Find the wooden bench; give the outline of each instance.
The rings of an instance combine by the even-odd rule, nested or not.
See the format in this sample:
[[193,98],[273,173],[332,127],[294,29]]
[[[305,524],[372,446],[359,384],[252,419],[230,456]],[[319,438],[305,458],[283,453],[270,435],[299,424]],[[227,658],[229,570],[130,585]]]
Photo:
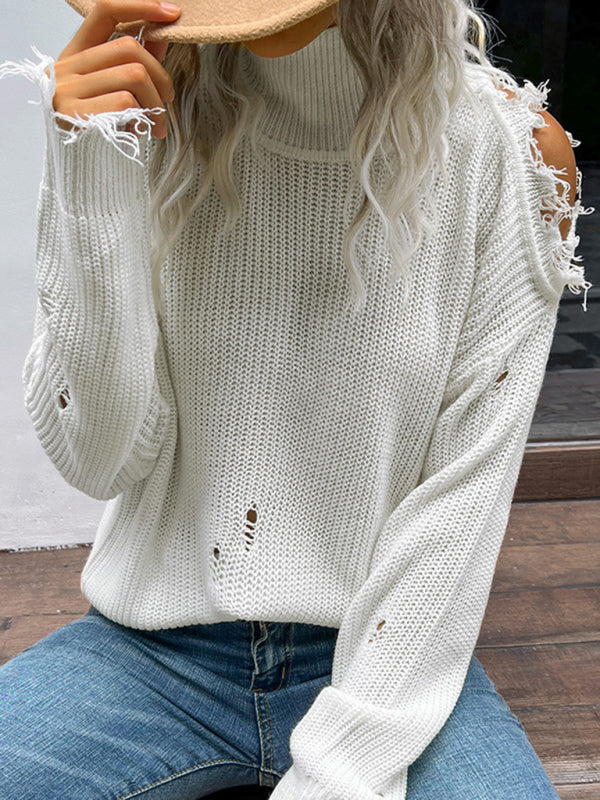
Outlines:
[[[475,652],[506,701],[523,724],[562,800],[598,800],[600,796],[600,703],[599,690],[600,640],[600,499],[513,502],[508,527],[496,567],[491,594]],[[90,605],[79,589],[80,573],[89,554],[89,547],[17,552],[0,550],[0,665],[57,628],[84,614]],[[215,800],[251,800],[268,797],[272,789],[266,787],[223,790],[210,796]]]

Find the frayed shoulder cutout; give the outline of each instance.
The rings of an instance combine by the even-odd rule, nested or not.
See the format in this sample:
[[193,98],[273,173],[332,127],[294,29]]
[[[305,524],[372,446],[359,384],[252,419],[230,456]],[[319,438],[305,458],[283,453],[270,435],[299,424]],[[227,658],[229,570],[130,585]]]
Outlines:
[[[9,61],[0,63],[0,79],[8,75],[21,75],[38,85],[42,97],[40,101],[29,100],[30,103],[43,106],[44,110],[53,117],[53,128],[65,145],[74,142],[87,131],[96,130],[106,139],[112,143],[121,154],[144,167],[143,163],[138,157],[140,153],[140,142],[135,133],[125,130],[126,123],[135,122],[135,131],[141,135],[147,134],[156,122],[147,116],[148,112],[156,113],[163,110],[160,106],[149,109],[141,108],[130,108],[115,112],[92,113],[83,118],[78,113],[74,117],[62,114],[53,109],[53,99],[56,88],[56,79],[54,68],[55,59],[51,55],[42,54],[34,45],[30,45],[40,63],[36,64],[26,58],[20,63]],[[64,130],[56,124],[57,117],[77,127],[72,130]]]
[[[547,80],[536,87],[527,79],[521,87],[509,76],[503,73],[494,75],[494,80],[488,83],[495,98],[502,116],[515,122],[509,126],[515,135],[517,147],[522,154],[523,139],[527,143],[528,157],[524,159],[527,202],[538,211],[537,217],[532,214],[532,237],[545,275],[558,295],[567,284],[571,293],[578,294],[584,289],[583,311],[587,311],[587,292],[593,284],[585,279],[581,256],[574,255],[581,238],[576,234],[576,222],[579,215],[588,215],[595,211],[594,207],[585,208],[581,202],[581,172],[576,164],[575,202],[571,204],[570,199],[571,186],[565,166],[558,170],[552,163],[546,163],[536,135],[536,130],[548,128],[549,124],[543,112],[547,111],[549,89]],[[580,145],[570,132],[564,130],[572,149]],[[569,219],[568,228],[565,232],[565,219]]]

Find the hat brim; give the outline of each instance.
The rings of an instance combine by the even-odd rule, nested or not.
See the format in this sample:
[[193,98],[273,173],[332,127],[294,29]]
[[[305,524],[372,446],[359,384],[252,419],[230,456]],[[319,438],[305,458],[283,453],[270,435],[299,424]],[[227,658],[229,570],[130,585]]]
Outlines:
[[[212,0],[173,0],[181,9],[180,15],[173,23],[161,24],[142,20],[117,24],[114,30],[120,33],[136,35],[144,24],[144,39],[148,41],[164,41],[197,43],[214,42],[231,42],[255,39],[274,34],[298,23],[336,4],[339,0],[288,0],[284,2],[277,0],[230,0],[217,3]],[[71,7],[85,18],[89,15],[96,0],[65,0]]]

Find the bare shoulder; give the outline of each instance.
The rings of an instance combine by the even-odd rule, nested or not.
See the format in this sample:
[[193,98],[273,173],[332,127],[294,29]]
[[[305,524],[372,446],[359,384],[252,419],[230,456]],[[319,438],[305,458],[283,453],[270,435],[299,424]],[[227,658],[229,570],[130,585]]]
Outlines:
[[[540,112],[547,126],[540,128],[534,128],[533,133],[545,164],[554,168],[558,171],[564,170],[563,175],[569,183],[568,198],[570,205],[574,204],[576,195],[577,169],[575,155],[568,136],[561,124],[545,109]],[[564,218],[559,226],[562,236],[566,238],[570,223],[570,219]],[[514,97],[514,92],[502,86],[502,90],[510,97]]]

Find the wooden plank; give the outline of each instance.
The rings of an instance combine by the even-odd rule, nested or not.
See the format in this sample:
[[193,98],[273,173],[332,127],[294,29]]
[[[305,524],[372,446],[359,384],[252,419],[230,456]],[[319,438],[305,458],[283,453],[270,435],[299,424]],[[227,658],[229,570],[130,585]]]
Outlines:
[[600,477],[600,440],[575,442],[527,442],[514,495],[514,501],[590,498],[599,497]]
[[600,586],[491,592],[479,634],[478,645],[492,647],[592,641],[600,641]]
[[501,548],[496,565],[492,586],[492,590],[497,592],[528,588],[553,588],[565,586],[598,586],[600,581],[600,541],[580,544],[533,544]]
[[0,618],[0,666],[16,655],[70,621],[81,617],[90,606],[87,601],[83,612],[75,614],[49,613],[42,613]]
[[561,705],[526,707],[511,705],[511,711],[519,718],[554,785],[567,784],[584,784],[592,782],[600,783],[600,704],[595,706],[575,705]]
[[476,648],[476,654],[500,694],[523,725],[534,748],[559,794],[561,785],[567,785],[564,797],[576,798],[579,786],[600,788],[600,707],[597,689],[597,666],[600,653],[600,642],[585,644],[571,644],[505,648]]
[[59,610],[81,616],[89,606],[89,602],[82,594],[80,588],[80,578],[83,567],[90,553],[90,547],[78,547],[67,549],[37,550],[18,552],[0,552],[0,594],[1,600],[0,613],[1,617],[10,617],[22,614],[26,615],[37,612],[52,613]]
[[0,665],[7,661],[59,627],[83,615],[91,605],[80,589],[80,574],[91,550],[88,546],[68,549],[36,550],[20,552],[0,552]]
[[600,661],[600,642],[591,642],[505,647],[476,647],[476,655],[500,693],[512,709],[513,706],[594,705],[598,704],[598,665]]
[[561,800],[598,800],[600,797],[600,783],[590,783],[592,784],[559,785],[555,784],[554,786]]
[[600,541],[600,499],[581,499],[538,502],[513,502],[511,508],[502,548],[508,548],[522,544],[541,544],[596,543]]

